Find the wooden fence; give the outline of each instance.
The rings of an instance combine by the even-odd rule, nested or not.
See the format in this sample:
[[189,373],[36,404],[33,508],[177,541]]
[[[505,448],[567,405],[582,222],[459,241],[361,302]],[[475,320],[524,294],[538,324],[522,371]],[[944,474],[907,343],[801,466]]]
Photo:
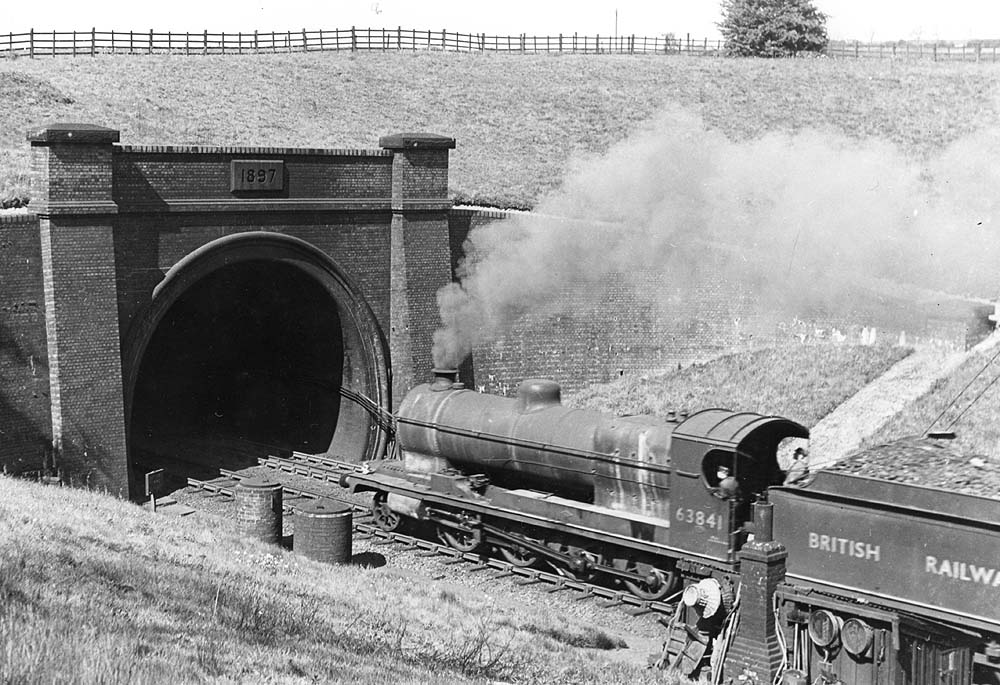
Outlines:
[[322,51],[391,51],[436,50],[464,52],[576,53],[614,53],[637,54],[668,53],[719,54],[722,49],[722,41],[664,36],[583,36],[576,34],[561,34],[553,36],[502,36],[413,29],[360,29],[353,27],[348,29],[286,31],[282,32],[211,32],[189,33],[148,31],[110,32],[93,30],[82,32],[30,31],[26,33],[0,34],[0,56],[82,56],[113,53],[136,54],[175,54],[198,55],[280,53]]
[[[0,57],[93,56],[99,54],[173,54],[200,55],[279,53],[321,51],[402,51],[435,50],[463,52],[622,54],[673,54],[720,55],[724,53],[723,41],[670,36],[582,36],[575,33],[550,36],[509,35],[505,36],[430,30],[356,28],[347,29],[311,30],[276,32],[208,32],[192,33],[145,31],[55,31],[0,34]],[[858,41],[830,41],[825,54],[835,58],[931,59],[937,61],[997,61],[1000,41],[980,41],[964,43],[897,42],[891,43],[865,43]]]
[[984,61],[997,62],[999,41],[972,41],[963,43],[908,41],[869,43],[857,41],[830,41],[825,52],[827,56],[835,58],[878,59],[927,59],[935,61],[956,61],[977,62]]

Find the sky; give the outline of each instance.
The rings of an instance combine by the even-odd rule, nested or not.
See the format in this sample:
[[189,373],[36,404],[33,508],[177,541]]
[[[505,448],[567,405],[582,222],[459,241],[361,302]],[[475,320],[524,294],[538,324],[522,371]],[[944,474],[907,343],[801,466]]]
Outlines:
[[[272,31],[356,27],[433,29],[499,35],[536,34],[638,35],[657,36],[668,34],[714,39],[718,37],[719,0],[603,0],[599,2],[518,0],[490,3],[462,0],[330,0],[234,1],[174,0],[170,2],[126,1],[35,0],[31,2],[11,2],[0,15],[0,32],[25,32],[29,30],[97,30],[218,31]],[[993,0],[813,0],[827,16],[830,38],[866,40],[1000,38],[1000,2]]]

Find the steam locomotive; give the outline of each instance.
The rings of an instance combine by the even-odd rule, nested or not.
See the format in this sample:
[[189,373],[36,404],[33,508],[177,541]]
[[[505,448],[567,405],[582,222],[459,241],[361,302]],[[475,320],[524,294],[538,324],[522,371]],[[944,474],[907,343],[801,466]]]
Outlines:
[[[751,615],[751,601],[765,624],[751,629],[774,633],[775,644],[764,644],[765,661],[778,654],[786,682],[924,685],[928,683],[1000,683],[1000,501],[826,471],[793,484],[779,463],[779,450],[810,435],[804,426],[784,418],[712,408],[689,415],[620,417],[562,406],[559,386],[550,380],[525,380],[512,399],[467,390],[448,372],[408,393],[397,414],[396,441],[402,458],[369,463],[363,471],[345,477],[344,485],[355,491],[372,491],[375,522],[388,531],[413,521],[432,526],[441,540],[460,551],[494,551],[517,566],[547,565],[576,578],[615,583],[646,599],[680,598],[667,643],[670,665],[688,674],[721,669],[741,610]],[[764,548],[782,569],[747,580],[747,552]]]

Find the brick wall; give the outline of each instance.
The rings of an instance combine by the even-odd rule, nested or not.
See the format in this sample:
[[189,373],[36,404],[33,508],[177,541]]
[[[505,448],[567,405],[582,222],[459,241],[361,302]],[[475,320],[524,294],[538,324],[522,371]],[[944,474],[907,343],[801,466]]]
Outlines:
[[[595,382],[606,382],[619,376],[666,369],[730,351],[756,346],[839,338],[858,343],[875,328],[877,342],[897,342],[904,331],[907,344],[931,341],[960,349],[981,339],[989,330],[985,318],[991,308],[958,300],[916,304],[914,300],[859,284],[843,300],[852,303],[852,310],[835,312],[818,307],[800,317],[770,313],[756,299],[752,283],[729,275],[731,255],[723,250],[706,247],[697,252],[697,276],[651,271],[609,276],[594,297],[592,287],[568,285],[552,297],[564,303],[557,314],[525,316],[495,338],[475,346],[473,367],[462,378],[484,391],[509,394],[523,378],[537,376],[555,378],[569,392]],[[504,211],[457,208],[449,214],[449,238],[454,279],[468,233],[508,216]]]
[[[49,426],[37,420],[43,441],[52,443],[69,480],[84,481],[120,492],[128,486],[125,402],[137,372],[143,343],[156,325],[155,291],[175,266],[206,245],[231,246],[247,259],[268,259],[267,245],[292,260],[338,293],[337,304],[356,327],[344,331],[345,347],[372,360],[351,359],[344,373],[377,387],[350,386],[376,397],[387,397],[388,360],[379,345],[406,343],[392,361],[399,377],[412,381],[415,361],[424,370],[429,364],[434,294],[450,277],[447,220],[448,153],[456,141],[431,134],[404,134],[384,137],[379,150],[312,150],[273,148],[211,148],[117,145],[119,132],[93,125],[55,125],[29,133],[38,183],[33,193],[40,218],[34,229],[36,303],[44,313],[21,331],[48,360],[49,397],[37,404],[54,416]],[[235,191],[230,180],[233,161],[280,161],[280,184]],[[263,231],[304,241],[301,254],[292,242],[269,242],[255,235]],[[24,377],[23,354],[5,358],[3,369]],[[10,406],[23,413],[26,380],[19,385]],[[227,263],[215,250],[201,269]],[[403,289],[402,311],[392,297],[394,284]],[[13,269],[5,278],[30,283]],[[250,242],[229,239],[251,231]],[[383,370],[369,373],[362,366],[375,363]],[[3,291],[27,301],[14,286]],[[407,335],[393,335],[396,321]],[[322,253],[335,265],[313,256]]]
[[47,446],[51,441],[51,427],[49,409],[49,383],[41,263],[41,248],[38,217],[26,214],[0,214],[0,465],[11,473],[40,469]]

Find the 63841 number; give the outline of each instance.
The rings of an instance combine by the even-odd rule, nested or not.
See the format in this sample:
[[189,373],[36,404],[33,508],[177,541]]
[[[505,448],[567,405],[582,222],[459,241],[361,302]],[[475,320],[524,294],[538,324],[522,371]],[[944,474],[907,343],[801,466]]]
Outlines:
[[724,517],[714,512],[682,507],[678,507],[675,514],[675,520],[705,528],[716,528],[722,531]]

